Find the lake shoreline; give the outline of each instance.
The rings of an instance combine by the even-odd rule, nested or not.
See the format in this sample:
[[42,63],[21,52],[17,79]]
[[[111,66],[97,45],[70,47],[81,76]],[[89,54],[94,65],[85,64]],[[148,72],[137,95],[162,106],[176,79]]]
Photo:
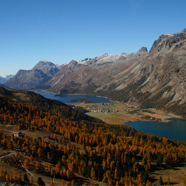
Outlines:
[[110,99],[103,97],[94,96],[81,94],[73,94],[57,95],[56,97],[56,94],[52,92],[50,92],[43,90],[39,90],[41,91],[34,91],[34,92],[43,96],[47,98],[60,101],[66,104],[72,104],[71,99],[86,98],[93,102],[100,103],[110,103],[111,101]]
[[143,121],[137,121],[125,123],[125,126],[128,126],[133,128],[139,131],[147,133],[153,135],[158,136],[163,138],[164,137],[168,139],[181,141],[182,142],[186,144],[186,138],[185,134],[186,130],[186,120],[181,119],[177,119],[173,118],[168,123],[162,122]]
[[77,95],[92,96],[103,98],[110,100],[110,102],[117,102],[115,101],[114,101],[107,97],[103,96],[93,95],[84,93],[80,93],[68,94],[60,94],[53,92],[41,89],[37,89],[39,90],[30,90],[36,93],[37,92],[43,92],[50,93],[54,94],[55,97],[59,96],[60,97],[71,95],[73,96],[74,94],[76,96]]
[[[89,95],[85,94],[74,94],[56,95],[56,93],[47,91],[45,90],[41,90],[37,91],[34,91],[34,92],[39,94],[39,91],[40,92],[44,93],[45,95],[40,94],[45,97],[49,98],[49,94],[52,94],[54,98],[50,97],[50,99],[52,99],[59,98],[58,101],[60,101],[66,104],[72,104],[74,105],[81,104],[81,107],[83,103],[72,103],[69,99],[69,102],[67,103],[63,102],[64,101],[59,100],[60,98],[63,99],[69,96],[72,96],[72,100],[74,96],[87,97],[93,97],[102,99],[102,98],[106,100],[107,104],[109,102],[122,105],[125,110],[133,110],[138,109],[140,113],[136,113],[123,115],[123,122],[116,123],[119,124],[123,124],[127,122],[142,121],[152,121],[165,122],[169,122],[170,119],[179,118],[179,119],[183,119],[181,117],[171,113],[169,113],[163,110],[156,110],[150,111],[147,109],[140,109],[136,106],[132,104],[124,103],[116,101],[114,101],[106,97],[96,96]],[[146,116],[146,118],[136,117],[140,115],[140,114],[142,114]],[[100,101],[98,104],[101,103]],[[86,104],[91,104],[89,103],[88,103]],[[46,95],[47,93],[48,95]],[[111,124],[110,122],[109,124]],[[85,105],[84,106],[85,108]]]

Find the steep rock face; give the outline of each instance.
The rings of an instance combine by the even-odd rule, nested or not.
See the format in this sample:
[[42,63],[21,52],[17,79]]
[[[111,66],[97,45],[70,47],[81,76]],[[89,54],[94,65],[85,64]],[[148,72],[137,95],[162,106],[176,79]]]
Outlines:
[[[185,84],[184,83],[185,79],[184,75],[186,71],[186,32],[184,31],[179,33],[171,35],[167,35],[163,36],[163,40],[161,35],[157,41],[155,41],[149,53],[149,56],[145,59],[145,63],[142,63],[143,68],[143,70],[145,66],[147,70],[147,67],[150,71],[145,73],[150,73],[149,78],[146,83],[150,80],[154,83],[158,85],[161,84],[166,84],[166,86],[172,86],[174,92],[171,92],[175,94],[176,94],[176,90],[177,88],[181,90],[183,88],[182,92],[185,88]],[[151,70],[150,68],[151,65]]]
[[39,70],[43,71],[42,72],[48,76],[53,77],[59,70],[56,65],[51,62],[45,61],[39,61],[32,70],[37,70],[35,69]]
[[133,69],[138,60],[148,53],[147,49],[143,48],[137,52],[128,55],[124,53],[120,55],[114,55],[106,53],[100,57],[98,57],[91,59],[84,60],[84,63],[77,61],[72,61],[68,64],[63,66],[60,70],[46,85],[51,86],[50,91],[58,93],[62,92],[63,93],[82,93],[91,94],[95,95],[98,90],[106,89],[114,83],[118,84],[122,82],[126,74],[130,73]]
[[83,90],[79,91],[83,86],[83,89],[89,87],[92,81],[91,79],[92,77],[96,72],[96,70],[88,67],[87,65],[80,64],[76,61],[72,60],[69,64],[63,66],[57,74],[48,82],[44,85],[51,86],[52,88],[48,90],[59,93],[61,91],[67,93],[76,93],[83,92]]
[[[186,80],[185,76],[186,72],[186,34],[185,30],[181,32],[176,34],[165,34],[159,37],[154,43],[148,54],[143,59],[139,60],[139,64],[134,68],[133,75],[130,72],[130,81],[124,81],[119,87],[115,88],[124,92],[128,92],[128,100],[140,100],[140,103],[146,99],[146,105],[148,101],[154,103],[148,106],[156,106],[155,102],[162,100],[162,104],[159,103],[160,106],[168,106],[174,103],[183,104],[186,100]],[[132,89],[130,85],[135,85]]]
[[149,52],[152,53],[153,53],[162,52],[160,53],[166,52],[172,48],[173,46],[178,45],[178,44],[183,42],[186,38],[186,30],[184,29],[183,31],[176,34],[163,34],[157,39],[159,40],[154,41],[153,45]]
[[5,84],[7,86],[13,89],[18,89],[22,90],[24,89],[26,90],[38,87],[39,86],[41,86],[48,81],[51,77],[48,76],[41,71],[42,70],[19,70],[17,74],[12,78],[8,80]]

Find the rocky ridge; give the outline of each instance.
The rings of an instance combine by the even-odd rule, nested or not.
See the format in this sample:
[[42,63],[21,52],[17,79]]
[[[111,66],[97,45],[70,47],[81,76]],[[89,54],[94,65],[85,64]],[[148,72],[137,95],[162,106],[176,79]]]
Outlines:
[[134,67],[135,61],[137,61],[141,58],[148,53],[146,48],[142,47],[139,51],[135,53],[129,54],[122,53],[121,55],[113,55],[107,53],[101,56],[92,59],[88,58],[88,60],[84,60],[84,63],[79,63],[79,61],[72,61],[68,64],[64,65],[54,77],[50,81],[46,83],[46,85],[52,87],[48,90],[58,93],[62,92],[65,93],[77,93],[96,94],[98,90],[104,89],[104,88],[109,86],[114,83],[118,83],[118,79],[124,76],[130,72]]

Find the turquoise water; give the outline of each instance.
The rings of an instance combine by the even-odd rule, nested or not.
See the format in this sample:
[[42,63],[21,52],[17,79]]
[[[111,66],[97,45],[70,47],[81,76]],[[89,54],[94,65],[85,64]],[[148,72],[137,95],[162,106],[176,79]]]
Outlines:
[[79,102],[70,102],[71,99],[86,98],[91,101],[95,102],[96,103],[107,103],[112,102],[108,99],[103,97],[90,96],[86,95],[70,95],[58,96],[54,96],[54,94],[52,93],[50,93],[42,91],[37,91],[36,93],[41,95],[47,98],[51,99],[58,100],[66,104],[70,104],[77,103]]
[[156,136],[165,137],[171,139],[179,140],[185,142],[186,142],[186,120],[178,119],[173,119],[169,120],[170,121],[166,123],[162,122],[156,122],[144,121],[128,122],[124,124],[132,127],[140,131],[156,135]]

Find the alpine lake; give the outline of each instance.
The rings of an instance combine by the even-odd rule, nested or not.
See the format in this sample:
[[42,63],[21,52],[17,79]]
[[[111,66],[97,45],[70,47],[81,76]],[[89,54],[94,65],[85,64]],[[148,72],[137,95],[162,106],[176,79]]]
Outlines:
[[71,102],[72,98],[73,99],[85,98],[93,102],[98,103],[108,103],[111,101],[108,99],[103,97],[99,97],[86,95],[74,95],[76,94],[71,95],[55,96],[55,94],[53,93],[51,93],[43,91],[36,91],[36,93],[41,95],[45,97],[46,98],[57,100],[62,102],[66,104],[70,104],[79,103],[77,102]]
[[[126,125],[136,129],[143,132],[152,134],[157,136],[164,137],[171,139],[178,140],[186,143],[186,120],[180,119],[169,119],[165,121],[167,122],[144,121],[137,121],[127,122],[123,124]],[[56,96],[52,93],[47,92],[43,91],[36,91],[36,93],[41,95],[47,98],[57,100],[62,102],[66,104],[74,104],[79,102],[71,102],[72,98],[73,99],[85,98],[95,103],[110,103],[111,101],[107,98],[94,96],[84,95],[72,95]]]

